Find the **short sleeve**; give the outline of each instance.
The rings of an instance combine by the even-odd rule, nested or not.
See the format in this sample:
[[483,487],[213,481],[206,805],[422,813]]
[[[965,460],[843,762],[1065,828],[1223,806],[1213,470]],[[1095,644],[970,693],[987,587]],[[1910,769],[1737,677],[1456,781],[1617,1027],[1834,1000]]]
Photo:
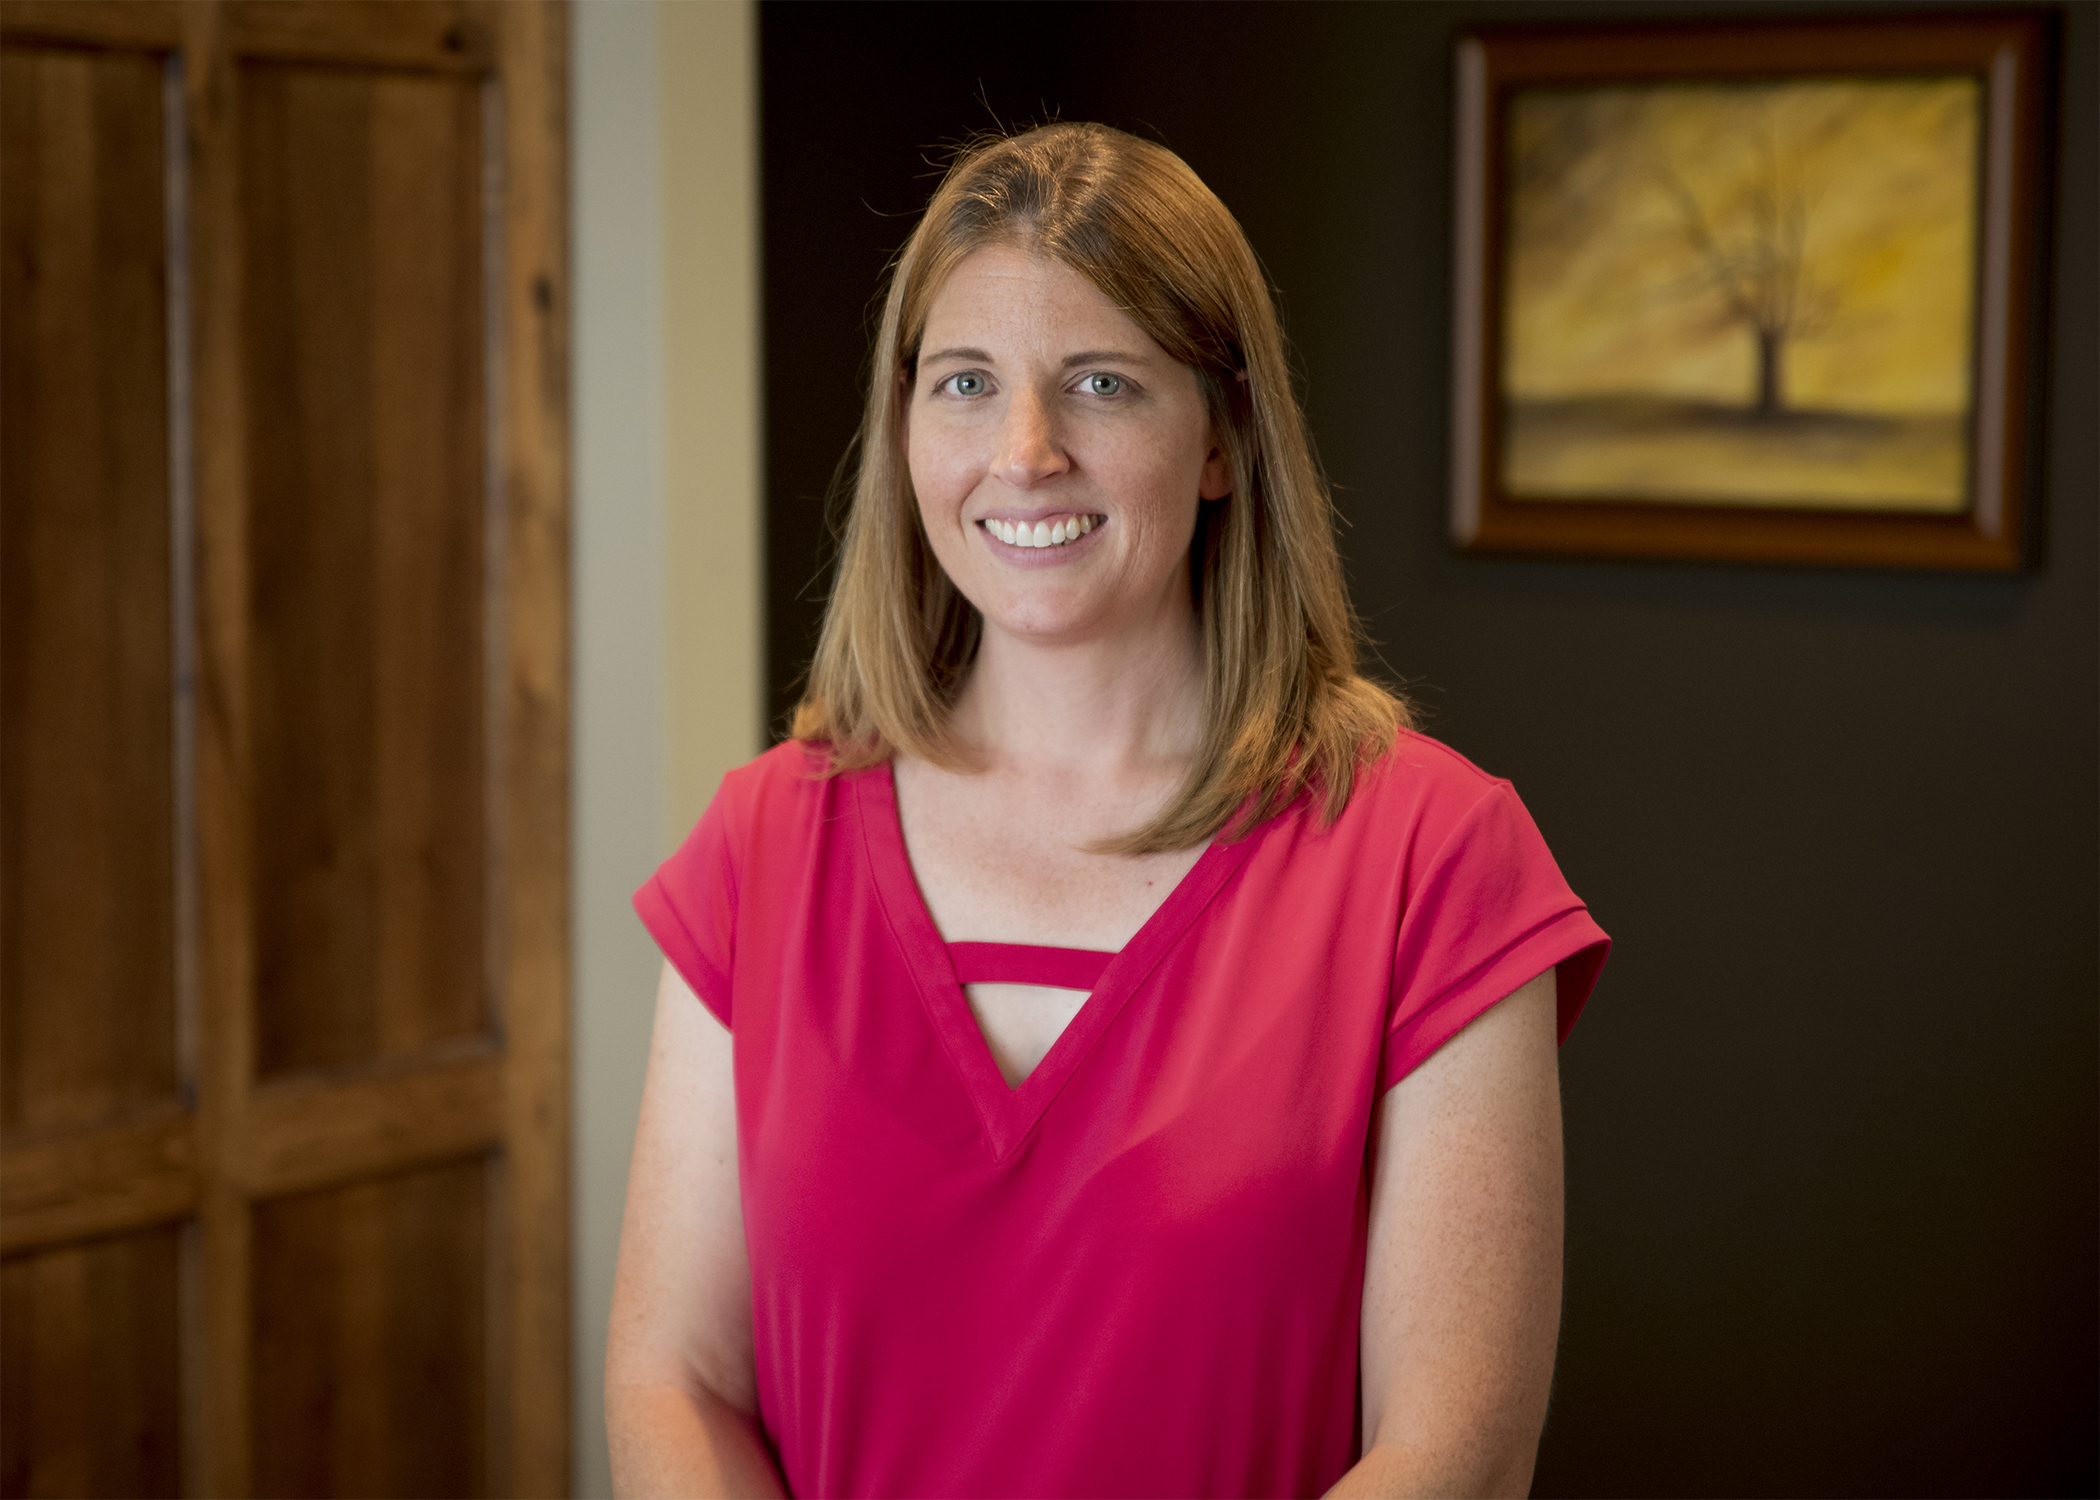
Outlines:
[[731,1024],[731,989],[741,841],[735,837],[736,783],[726,779],[690,836],[634,895],[634,908],[667,960],[725,1027]]
[[1564,1041],[1600,973],[1611,942],[1568,886],[1526,809],[1506,782],[1497,782],[1464,813],[1409,877],[1398,933],[1380,1087],[1396,1084],[1488,1008],[1539,974],[1557,966],[1558,1032]]

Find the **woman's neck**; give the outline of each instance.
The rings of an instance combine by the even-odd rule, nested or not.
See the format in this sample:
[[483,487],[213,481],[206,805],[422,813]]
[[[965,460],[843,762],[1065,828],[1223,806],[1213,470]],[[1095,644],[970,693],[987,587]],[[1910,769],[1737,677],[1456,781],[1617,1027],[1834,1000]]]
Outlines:
[[988,628],[954,711],[953,728],[985,770],[1057,775],[1077,772],[1109,782],[1179,780],[1200,739],[1204,685],[1201,642],[1193,610],[1165,612],[1146,630],[1103,639],[1047,645]]

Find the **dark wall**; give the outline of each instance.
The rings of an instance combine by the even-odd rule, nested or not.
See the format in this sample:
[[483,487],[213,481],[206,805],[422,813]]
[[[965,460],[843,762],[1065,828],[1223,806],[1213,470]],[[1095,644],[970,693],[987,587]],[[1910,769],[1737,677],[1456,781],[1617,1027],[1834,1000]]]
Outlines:
[[[2066,18],[2043,569],[2016,577],[1491,559],[1455,555],[1444,542],[1450,37],[1465,23],[1569,14],[1567,7],[1466,5],[766,6],[762,13],[770,665],[777,712],[789,706],[821,606],[822,498],[853,427],[877,280],[935,180],[923,150],[986,124],[1055,112],[1152,134],[1181,153],[1237,213],[1281,290],[1323,456],[1337,487],[1355,592],[1392,672],[1413,686],[1436,734],[1516,784],[1617,947],[1595,1001],[1565,1051],[1570,1201],[1566,1327],[1538,1494],[2094,1494],[2100,1204],[2100,650],[2096,224],[2100,11],[2081,3]],[[1645,14],[1637,5],[1581,5],[1581,16]]]

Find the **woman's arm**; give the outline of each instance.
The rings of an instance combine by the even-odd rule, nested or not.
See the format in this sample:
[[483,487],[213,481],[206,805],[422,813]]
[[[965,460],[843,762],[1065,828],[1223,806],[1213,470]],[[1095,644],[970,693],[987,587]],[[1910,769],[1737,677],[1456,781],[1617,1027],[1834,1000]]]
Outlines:
[[1563,1216],[1562,1149],[1556,1049],[1555,974],[1548,970],[1490,1009],[1386,1094],[1373,1125],[1375,1158],[1360,1340],[1365,1455],[1331,1491],[1333,1496],[1527,1495],[1549,1393],[1560,1315]]
[[606,1362],[606,1412],[615,1490],[622,1496],[782,1496],[786,1491],[758,1433],[749,1272],[740,1204],[730,1035],[666,963],[660,982],[652,1045],[625,1206]]

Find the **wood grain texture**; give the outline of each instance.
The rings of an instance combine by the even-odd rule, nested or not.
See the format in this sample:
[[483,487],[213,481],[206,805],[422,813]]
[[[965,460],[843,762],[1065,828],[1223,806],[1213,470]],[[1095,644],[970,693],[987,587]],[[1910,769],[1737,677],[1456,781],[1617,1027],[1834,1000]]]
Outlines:
[[340,1182],[363,1174],[481,1151],[503,1140],[502,1061],[491,1049],[477,1049],[472,1055],[447,1063],[393,1069],[360,1079],[307,1078],[263,1086],[253,1097],[246,1148],[236,1171],[243,1189],[260,1197]]
[[9,1330],[0,1359],[0,1493],[9,1496],[171,1496],[180,1492],[182,1415],[178,1379],[179,1231],[172,1227],[10,1257],[0,1264],[0,1322]]
[[0,1159],[0,1249],[7,1252],[121,1231],[188,1216],[196,1210],[199,1193],[194,1119],[186,1110],[166,1106],[124,1123],[26,1133],[10,1141]]
[[161,65],[150,56],[11,46],[0,49],[0,258],[5,280],[0,292],[0,567],[0,1126],[9,1129],[91,1121],[177,1090],[174,969],[173,741]]
[[471,1160],[258,1204],[254,1230],[256,1364],[270,1375],[255,1386],[256,1493],[267,1496],[468,1496],[488,1493],[485,1431],[487,1234],[483,1161]]
[[569,271],[567,259],[567,10],[562,4],[534,1],[496,7],[507,108],[504,143],[503,438],[504,631],[502,840],[507,1153],[504,1187],[510,1284],[508,1489],[517,1495],[565,1495],[569,1486],[569,1002],[568,903]]
[[489,68],[493,49],[489,20],[465,0],[269,0],[115,0],[0,0],[0,32],[10,38],[62,41],[88,46],[172,50],[183,46],[189,34],[182,11],[193,4],[209,4],[223,14],[213,23],[231,56],[390,66],[398,69],[481,73]]
[[473,81],[345,68],[249,63],[240,72],[253,601],[250,625],[257,845],[258,1067],[263,1075],[407,1054],[484,1028],[483,631],[484,452],[480,98]]
[[191,1353],[198,1418],[195,1475],[204,1494],[236,1496],[250,1493],[250,1220],[248,1199],[216,1167],[239,1156],[247,1139],[247,1102],[253,1070],[254,900],[251,817],[253,772],[247,627],[250,572],[247,425],[241,346],[243,272],[236,128],[239,79],[224,42],[224,8],[215,2],[182,5],[185,106],[190,142],[190,262],[198,678],[196,726],[199,987],[198,1150],[207,1173],[200,1215],[197,1346]]
[[455,0],[304,0],[294,5],[278,0],[237,0],[229,6],[229,41],[235,55],[385,67],[479,73],[489,68],[492,50],[489,25],[480,7]]
[[[68,68],[130,67],[159,88],[159,63],[123,49],[178,48],[184,111],[195,552],[197,991],[194,1108],[168,1089],[111,1093],[81,1115],[26,1109],[0,1155],[0,1227],[8,1247],[5,1373],[8,1483],[93,1493],[79,1380],[49,1385],[75,1405],[25,1445],[24,1360],[83,1370],[101,1356],[86,1323],[36,1344],[21,1299],[115,1246],[153,1242],[166,1316],[127,1314],[190,1437],[180,1455],[106,1486],[148,1493],[178,1470],[189,1493],[561,1493],[567,1489],[567,519],[565,11],[547,3],[53,5],[0,0],[7,36],[59,36]],[[6,76],[8,235],[26,182],[12,151],[33,93]],[[166,446],[160,450],[159,650],[168,646]],[[160,229],[159,165],[145,152],[132,165]],[[9,387],[7,461],[31,452]],[[9,282],[8,339],[37,325],[14,314],[28,278]],[[157,711],[166,745],[171,687],[164,663]],[[160,343],[125,368],[165,373]],[[499,414],[484,393],[493,369],[506,394]],[[31,368],[8,343],[7,378]]]
[[9,41],[62,41],[99,47],[162,50],[177,48],[183,35],[177,0],[0,0],[0,36]]
[[[254,1094],[238,1149],[213,1162],[212,1185],[245,1197],[266,1196],[336,1184],[374,1172],[486,1151],[504,1140],[504,1064],[492,1049],[477,1046],[458,1058],[386,1068],[362,1078],[309,1077],[266,1086]],[[0,1249],[11,1252],[188,1217],[198,1211],[203,1191],[195,1119],[187,1110],[167,1106],[120,1123],[26,1133],[7,1145],[0,1179]]]

